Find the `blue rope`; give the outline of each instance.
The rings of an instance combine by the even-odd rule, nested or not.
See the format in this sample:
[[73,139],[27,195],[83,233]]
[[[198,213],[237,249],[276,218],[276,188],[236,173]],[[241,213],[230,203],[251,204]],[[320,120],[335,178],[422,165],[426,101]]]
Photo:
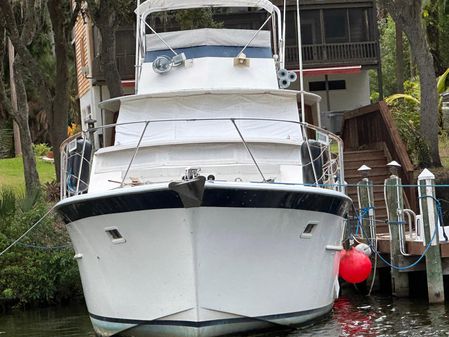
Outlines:
[[[370,244],[368,239],[368,244],[371,250],[386,264],[390,267],[397,270],[407,270],[414,267],[421,262],[430,248],[432,243],[435,238],[438,231],[438,226],[435,226],[435,230],[431,239],[427,244],[425,249],[421,256],[415,261],[411,264],[407,266],[398,266],[394,265],[388,261],[384,258],[382,256],[378,250]],[[364,231],[362,224],[361,226],[361,215],[369,210],[369,208],[361,210],[363,211],[360,216],[356,216],[362,233],[365,237],[368,237]],[[441,207],[439,201],[436,205],[437,211],[440,216],[441,213]],[[419,198],[431,198],[434,200],[438,200],[432,196],[423,196]],[[352,205],[357,215],[358,213],[353,203]]]
[[[426,196],[433,199],[437,206],[438,212],[438,217],[440,224],[440,225],[442,228],[443,235],[446,241],[449,241],[449,239],[445,231],[444,220],[443,215],[442,208],[440,200],[439,200],[432,196]],[[424,197],[420,197],[422,198],[426,197],[425,195]]]
[[369,210],[375,210],[375,207],[371,206],[369,207],[363,208],[362,213],[360,213],[360,220],[357,216],[357,212],[358,213],[354,205],[355,204],[352,204],[355,211],[356,212],[356,216],[358,220],[357,222],[355,235],[358,235],[359,229],[363,227],[362,226],[361,224],[363,219],[369,212]]

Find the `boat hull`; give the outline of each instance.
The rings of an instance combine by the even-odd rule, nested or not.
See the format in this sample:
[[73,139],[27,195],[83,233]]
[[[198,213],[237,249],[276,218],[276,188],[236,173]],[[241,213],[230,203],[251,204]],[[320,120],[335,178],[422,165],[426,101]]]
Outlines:
[[[270,195],[269,191],[255,191],[243,204],[227,204],[225,194],[214,206],[158,208],[138,209],[126,207],[126,203],[115,202],[116,207],[125,207],[121,211],[116,209],[112,212],[89,216],[79,202],[57,208],[65,218],[76,252],[87,305],[95,331],[100,336],[122,335],[139,337],[160,336],[221,336],[249,331],[289,326],[303,323],[329,312],[335,299],[338,285],[337,276],[344,221],[342,215],[347,206],[347,199],[341,196],[332,199],[338,206],[331,211],[313,210],[314,207],[283,207],[288,204],[285,198],[275,207],[251,205],[248,200],[262,200],[256,194]],[[318,194],[303,193],[303,198],[309,206],[326,200]],[[104,208],[101,204],[104,200],[100,198],[89,203]],[[111,236],[111,229],[116,229],[120,236]],[[207,204],[208,193],[206,188],[203,204]],[[77,219],[68,222],[68,214]],[[84,214],[76,217],[74,209]]]

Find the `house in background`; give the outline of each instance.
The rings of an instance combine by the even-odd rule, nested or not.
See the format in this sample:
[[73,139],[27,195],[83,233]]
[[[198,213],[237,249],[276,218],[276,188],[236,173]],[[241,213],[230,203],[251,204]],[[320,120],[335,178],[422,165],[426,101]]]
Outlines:
[[[343,112],[355,109],[370,104],[370,86],[369,69],[375,69],[378,73],[378,78],[381,80],[379,39],[377,25],[377,12],[374,0],[300,0],[302,50],[304,69],[304,89],[322,96],[321,112],[321,122],[322,126],[334,132],[340,133],[343,117]],[[299,70],[299,56],[297,39],[296,0],[289,1],[287,3],[287,23],[291,23],[286,35],[286,61],[288,70]],[[277,5],[282,7],[282,1],[276,1]],[[379,92],[381,94],[381,82],[378,82]],[[300,89],[297,81],[295,89]]]
[[[380,62],[375,0],[300,0],[301,17],[302,49],[304,68],[304,89],[322,96],[321,113],[321,125],[337,134],[341,128],[343,112],[370,104],[369,69],[377,69],[380,78]],[[78,82],[78,91],[81,109],[81,120],[85,120],[90,116],[103,125],[113,122],[112,115],[98,109],[98,103],[109,96],[99,61],[99,34],[88,18],[80,19],[75,26],[73,39],[75,47]],[[135,27],[122,27],[116,32],[117,44],[116,57],[125,93],[130,94],[134,93],[135,61]],[[296,1],[287,0],[286,66],[290,70],[299,70],[299,63],[296,11]],[[255,9],[242,9],[230,12],[213,14],[216,22],[225,22],[227,27],[237,28],[258,29],[264,20]],[[292,85],[291,89],[299,89],[299,80]],[[282,10],[284,1],[274,1]]]

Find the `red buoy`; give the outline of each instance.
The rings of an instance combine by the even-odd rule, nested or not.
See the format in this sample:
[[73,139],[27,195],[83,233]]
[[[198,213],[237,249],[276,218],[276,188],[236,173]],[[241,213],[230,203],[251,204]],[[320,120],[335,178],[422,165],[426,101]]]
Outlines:
[[371,260],[363,253],[352,248],[348,251],[342,251],[340,261],[339,276],[349,283],[360,283],[366,280],[369,276],[371,272],[372,266]]

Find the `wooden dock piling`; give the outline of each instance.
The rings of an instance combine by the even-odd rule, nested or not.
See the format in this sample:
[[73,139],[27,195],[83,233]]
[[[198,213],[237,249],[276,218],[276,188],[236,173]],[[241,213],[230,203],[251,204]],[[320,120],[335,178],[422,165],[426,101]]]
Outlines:
[[[403,217],[402,213],[403,207],[403,193],[401,183],[401,179],[397,176],[393,174],[389,178],[385,180],[386,198],[388,213],[388,223],[390,234],[390,261],[393,266],[402,266],[405,264],[404,257],[401,252],[399,234],[400,236],[399,226],[403,221]],[[391,267],[392,294],[398,297],[405,297],[409,295],[409,281],[407,273],[402,273],[396,268]]]
[[419,202],[422,218],[425,239],[423,243],[426,245],[432,240],[431,244],[426,254],[426,269],[428,293],[429,303],[444,303],[445,299],[443,277],[442,264],[440,250],[438,230],[439,222],[439,217],[436,205],[434,182],[435,182],[435,177],[429,170],[425,169],[418,177],[419,193]]
[[362,217],[361,222],[362,220],[363,234],[364,238],[372,245],[375,241],[375,234],[376,236],[374,219],[375,219],[374,199],[373,188],[373,184],[368,177],[364,177],[357,185],[357,190],[359,206],[359,210]]

